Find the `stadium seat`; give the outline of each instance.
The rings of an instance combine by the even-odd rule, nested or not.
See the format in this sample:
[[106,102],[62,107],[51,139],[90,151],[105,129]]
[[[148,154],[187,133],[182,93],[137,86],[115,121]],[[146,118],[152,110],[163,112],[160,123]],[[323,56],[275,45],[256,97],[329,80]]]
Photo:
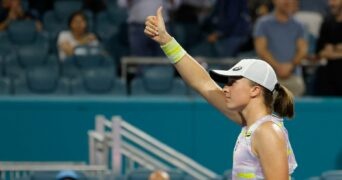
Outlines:
[[106,11],[99,12],[96,17],[96,28],[95,32],[99,35],[101,39],[105,41],[109,40],[112,36],[117,34],[119,31],[120,26],[125,22],[127,18],[127,14],[125,10],[120,8],[109,7]]
[[82,6],[82,1],[75,0],[69,1],[71,0],[59,0],[54,2],[54,9],[55,17],[61,21],[62,21],[66,22],[69,18],[72,13],[76,11],[81,10]]
[[33,45],[29,46],[24,46],[18,49],[17,52],[13,52],[6,56],[5,59],[5,74],[6,76],[11,78],[12,79],[23,76],[26,69],[39,66],[43,66],[51,68],[53,68],[58,71],[59,69],[58,60],[56,56],[52,55],[48,55],[48,50],[43,48],[42,49],[40,45]]
[[26,76],[24,77],[16,78],[14,81],[14,93],[17,95],[52,95],[50,94],[57,95],[65,95],[69,94],[69,83],[67,80],[59,78],[59,74],[56,70],[49,68],[42,66],[44,67],[37,67],[31,68],[26,70]]
[[9,78],[1,77],[0,78],[0,96],[3,95],[10,95],[12,91],[11,82]]
[[131,87],[131,94],[134,96],[147,96],[170,95],[187,95],[187,88],[182,80],[174,77],[173,67],[168,66],[156,66],[154,67],[144,68],[141,77],[137,77],[132,80]]
[[102,67],[97,67],[95,68],[90,68],[82,70],[81,76],[77,77],[79,78],[74,78],[71,82],[71,90],[73,95],[100,95],[121,96],[125,96],[126,94],[126,86],[124,82],[119,79],[116,78],[115,72],[112,68]]
[[17,52],[18,56],[18,63],[23,67],[27,68],[31,67],[45,64],[46,60],[47,62],[48,53],[48,49],[44,49],[42,46],[38,45],[29,45],[27,46],[26,46],[19,48]]
[[39,44],[43,46],[45,47],[43,48],[49,48],[49,43],[47,34],[43,32],[38,32],[36,28],[36,22],[33,20],[18,20],[10,23],[9,28],[8,26],[7,33],[8,43],[11,43],[11,46],[16,47],[20,47],[24,45]]
[[95,19],[96,23],[94,30],[100,39],[105,48],[111,55],[113,57],[119,60],[119,57],[123,55],[128,54],[128,49],[125,47],[128,47],[128,38],[126,22],[127,16],[126,10],[116,7],[109,6],[107,10],[98,13]]
[[62,62],[62,76],[72,79],[77,77],[81,72],[82,70],[90,68],[102,67],[111,68],[112,68],[114,72],[116,70],[116,66],[114,63],[113,59],[108,55],[106,53],[101,47],[85,46],[79,46],[75,48],[75,55],[70,57],[66,58],[64,62]]
[[75,48],[74,53],[74,60],[76,64],[79,68],[89,68],[102,66],[105,67],[109,67],[114,65],[113,62],[113,60],[108,56],[107,56],[105,51],[100,47],[88,46],[86,46],[82,45],[84,46],[79,46]]

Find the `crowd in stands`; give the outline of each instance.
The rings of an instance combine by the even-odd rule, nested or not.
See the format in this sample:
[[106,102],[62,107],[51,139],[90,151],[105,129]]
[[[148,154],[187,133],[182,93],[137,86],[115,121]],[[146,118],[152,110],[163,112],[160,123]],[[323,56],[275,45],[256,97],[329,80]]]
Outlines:
[[[168,29],[190,54],[205,62],[214,59],[224,61],[232,61],[229,59],[260,58],[270,63],[276,71],[280,82],[286,86],[297,96],[342,96],[342,82],[339,78],[342,56],[342,0],[200,0],[56,0],[52,1],[40,0],[2,0],[0,10],[0,94],[7,95],[47,94],[78,95],[82,94],[133,95],[190,95],[195,94],[184,85],[172,68],[155,65],[139,66],[130,77],[121,77],[122,57],[163,57],[162,52],[157,44],[146,37],[143,32],[145,19],[148,15],[153,15],[159,6],[163,6]],[[223,69],[228,69],[228,65],[213,64]]]

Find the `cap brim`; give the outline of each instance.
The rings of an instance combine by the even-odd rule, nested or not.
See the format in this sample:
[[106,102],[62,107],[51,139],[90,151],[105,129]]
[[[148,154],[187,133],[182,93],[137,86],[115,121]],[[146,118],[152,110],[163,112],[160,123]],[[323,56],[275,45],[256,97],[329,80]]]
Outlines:
[[211,70],[210,69],[209,74],[214,81],[219,83],[223,83],[224,84],[228,82],[228,78],[232,76],[241,76],[240,72],[236,72],[229,70]]

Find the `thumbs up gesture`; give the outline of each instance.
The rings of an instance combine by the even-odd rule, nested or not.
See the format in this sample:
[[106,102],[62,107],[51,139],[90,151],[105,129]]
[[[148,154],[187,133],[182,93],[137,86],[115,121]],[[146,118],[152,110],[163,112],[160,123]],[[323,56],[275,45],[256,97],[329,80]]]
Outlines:
[[172,38],[168,33],[166,30],[165,24],[162,13],[162,7],[159,7],[157,11],[155,16],[148,16],[146,19],[145,24],[145,28],[144,33],[149,37],[161,45],[163,45],[170,41]]

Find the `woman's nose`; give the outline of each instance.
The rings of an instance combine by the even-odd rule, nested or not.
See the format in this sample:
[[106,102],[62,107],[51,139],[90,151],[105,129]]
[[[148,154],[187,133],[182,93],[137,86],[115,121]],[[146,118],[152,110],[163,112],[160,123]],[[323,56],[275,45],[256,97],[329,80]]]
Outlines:
[[225,85],[223,89],[224,93],[228,93],[230,88],[229,87],[228,85]]

